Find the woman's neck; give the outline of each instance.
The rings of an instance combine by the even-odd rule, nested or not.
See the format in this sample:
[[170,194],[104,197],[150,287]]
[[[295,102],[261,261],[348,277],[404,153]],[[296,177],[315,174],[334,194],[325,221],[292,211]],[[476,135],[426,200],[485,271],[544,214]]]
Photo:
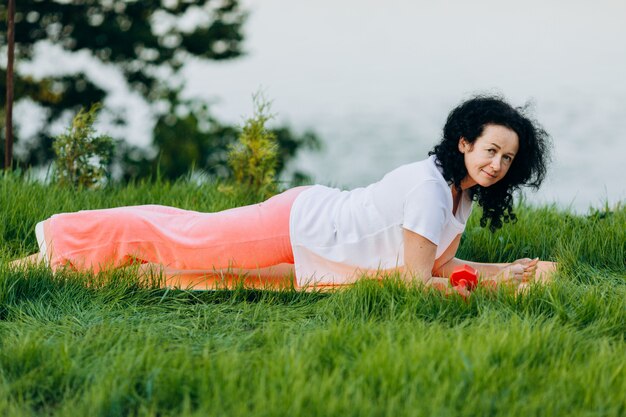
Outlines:
[[456,215],[457,210],[461,200],[462,194],[463,192],[461,188],[460,190],[453,184],[451,185],[450,185],[452,196],[453,203],[453,207],[452,211],[453,215]]

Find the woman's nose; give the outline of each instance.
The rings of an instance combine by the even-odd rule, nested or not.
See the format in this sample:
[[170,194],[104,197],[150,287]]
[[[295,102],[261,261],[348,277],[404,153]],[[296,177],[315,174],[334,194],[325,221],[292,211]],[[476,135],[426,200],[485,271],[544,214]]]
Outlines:
[[493,158],[491,162],[492,169],[496,170],[494,171],[499,171],[501,167],[501,158],[498,156],[497,156]]

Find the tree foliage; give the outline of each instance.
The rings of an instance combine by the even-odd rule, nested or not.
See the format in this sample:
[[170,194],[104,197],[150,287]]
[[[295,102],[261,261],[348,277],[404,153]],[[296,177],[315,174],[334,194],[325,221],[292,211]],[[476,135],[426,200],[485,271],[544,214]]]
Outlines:
[[[156,157],[126,143],[119,147],[117,161],[122,164],[125,178],[144,176],[158,166],[162,175],[173,178],[184,175],[192,165],[217,175],[225,175],[227,147],[237,136],[235,128],[221,124],[211,116],[207,104],[199,100],[185,100],[180,97],[185,83],[180,73],[184,63],[190,59],[223,60],[242,56],[242,30],[247,14],[240,6],[239,0],[148,0],[134,1],[112,0],[22,0],[16,3],[15,25],[17,70],[15,88],[16,102],[27,98],[43,107],[46,115],[45,126],[22,152],[21,165],[44,164],[52,158],[52,137],[49,127],[67,112],[74,113],[93,102],[106,102],[107,92],[83,73],[65,74],[36,79],[21,73],[19,64],[34,60],[38,46],[56,45],[71,53],[85,52],[100,63],[115,66],[125,78],[130,91],[139,93],[151,107],[155,122],[152,140],[158,152]],[[282,131],[287,149],[280,152],[280,168],[301,146],[316,146],[317,140],[310,132],[298,137],[287,129]],[[6,45],[6,6],[4,2],[0,6],[0,45]],[[0,69],[0,92],[3,98],[6,90],[4,70]],[[126,120],[125,114],[116,114],[117,122],[123,124]]]

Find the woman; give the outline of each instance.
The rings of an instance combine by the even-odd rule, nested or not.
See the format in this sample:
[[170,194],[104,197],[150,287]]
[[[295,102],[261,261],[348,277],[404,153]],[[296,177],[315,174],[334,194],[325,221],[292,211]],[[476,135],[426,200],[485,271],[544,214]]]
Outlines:
[[[55,215],[35,227],[41,251],[16,263],[41,259],[54,270],[64,266],[97,272],[103,269],[123,267],[138,261],[146,268],[159,267],[169,278],[168,284],[180,284],[182,277],[220,275],[226,272],[257,277],[257,284],[273,277],[295,276],[295,285],[320,287],[349,284],[363,276],[385,272],[398,272],[404,278],[442,287],[455,266],[467,263],[477,269],[483,278],[517,285],[537,278],[548,279],[556,264],[528,259],[502,264],[467,262],[454,257],[474,200],[483,208],[481,226],[495,230],[514,218],[512,193],[521,186],[539,187],[545,176],[548,145],[548,135],[521,112],[497,97],[475,97],[455,108],[448,117],[441,142],[430,152],[428,159],[399,167],[368,187],[345,191],[318,185],[291,189],[262,203],[215,213],[202,213],[161,206],[137,206]],[[207,281],[190,281],[195,288],[208,287]]]

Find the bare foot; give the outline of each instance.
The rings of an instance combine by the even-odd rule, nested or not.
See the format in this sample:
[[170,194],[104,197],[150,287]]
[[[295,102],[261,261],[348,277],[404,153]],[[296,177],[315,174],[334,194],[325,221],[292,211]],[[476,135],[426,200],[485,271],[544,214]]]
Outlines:
[[8,264],[11,269],[25,268],[35,266],[40,264],[43,260],[41,253],[37,252],[37,253],[30,255],[29,256],[12,261]]
[[544,261],[538,261],[535,277],[535,282],[539,282],[545,284],[552,282],[555,273],[556,273],[558,265],[556,262]]
[[531,286],[539,284],[544,285],[552,282],[555,273],[556,273],[558,265],[556,262],[543,261],[539,261],[536,270],[534,279],[530,281],[521,282],[516,291],[516,295],[525,295],[529,293]]

